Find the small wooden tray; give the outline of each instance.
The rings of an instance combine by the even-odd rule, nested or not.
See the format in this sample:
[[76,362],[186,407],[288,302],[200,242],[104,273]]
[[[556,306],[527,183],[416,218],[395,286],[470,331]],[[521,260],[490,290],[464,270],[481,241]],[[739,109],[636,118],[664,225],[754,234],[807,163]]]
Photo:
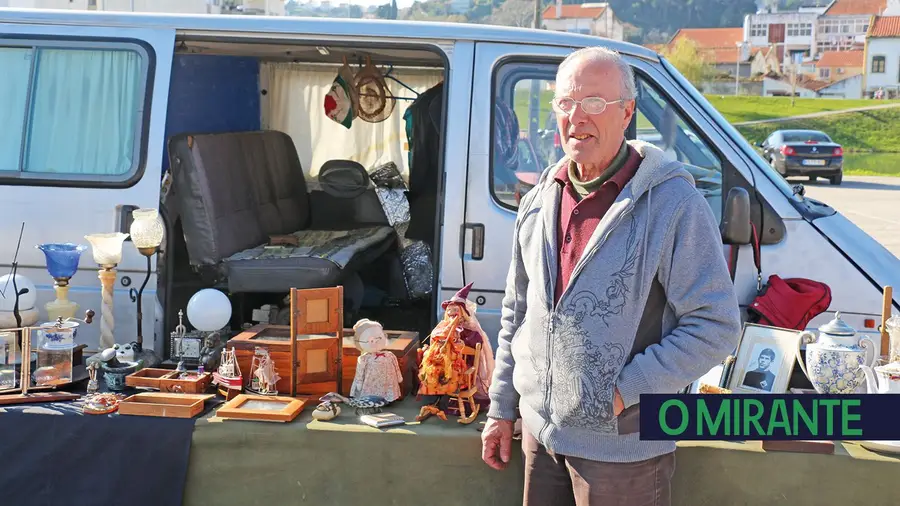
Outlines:
[[212,374],[207,372],[190,379],[179,379],[178,376],[184,371],[156,368],[144,368],[125,377],[126,385],[133,387],[158,389],[162,392],[175,393],[200,394],[207,390],[212,380]]
[[217,410],[216,416],[223,418],[239,419],[257,421],[290,422],[298,416],[308,402],[308,398],[298,398],[282,396],[270,396],[246,394],[239,394]]
[[154,368],[143,368],[125,377],[126,385],[137,388],[159,388],[161,378],[171,375],[174,371],[170,369]]
[[132,395],[119,403],[119,414],[126,415],[151,416],[181,418],[191,418],[202,412],[204,407],[204,401],[213,397],[215,395],[173,394],[149,392]]

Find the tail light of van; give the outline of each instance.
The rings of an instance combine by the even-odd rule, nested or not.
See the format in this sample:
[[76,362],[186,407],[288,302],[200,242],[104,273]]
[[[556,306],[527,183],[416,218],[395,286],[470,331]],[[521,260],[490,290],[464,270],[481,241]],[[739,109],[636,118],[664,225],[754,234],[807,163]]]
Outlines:
[[780,150],[781,153],[786,156],[792,156],[796,154],[796,152],[794,148],[789,146],[782,146]]
[[843,151],[842,147],[835,147],[833,151],[833,156],[838,157],[843,155]]
[[554,147],[556,148],[560,148],[561,146],[561,140],[559,132],[554,133]]

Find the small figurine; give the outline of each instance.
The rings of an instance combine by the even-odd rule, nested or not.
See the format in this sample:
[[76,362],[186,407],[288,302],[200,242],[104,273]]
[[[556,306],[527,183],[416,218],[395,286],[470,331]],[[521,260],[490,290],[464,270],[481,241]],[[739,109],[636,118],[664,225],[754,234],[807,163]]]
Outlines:
[[89,395],[96,393],[99,389],[99,383],[97,377],[97,371],[100,367],[98,362],[91,362],[86,366],[89,377],[89,381],[87,387],[86,393]]
[[380,323],[363,318],[354,325],[354,344],[361,353],[357,360],[356,372],[350,392],[350,397],[357,398],[372,395],[384,398],[389,403],[401,397],[401,386],[403,379],[397,358],[392,352],[383,352],[387,345],[387,338]]
[[116,352],[116,359],[120,362],[135,362],[135,356],[134,343],[128,343],[123,345],[115,344],[113,348]]
[[341,411],[340,406],[336,403],[325,401],[318,405],[312,413],[312,418],[321,421],[327,421],[332,419],[339,415]]

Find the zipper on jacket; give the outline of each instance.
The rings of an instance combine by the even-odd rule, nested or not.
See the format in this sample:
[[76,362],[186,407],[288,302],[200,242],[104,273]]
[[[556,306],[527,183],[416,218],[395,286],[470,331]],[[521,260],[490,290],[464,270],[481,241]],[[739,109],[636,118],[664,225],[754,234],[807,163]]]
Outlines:
[[612,232],[617,228],[624,218],[630,214],[635,206],[633,201],[616,219],[610,226],[598,242],[582,260],[575,269],[570,277],[569,283],[560,296],[559,300],[552,305],[548,327],[547,340],[547,368],[544,395],[544,407],[547,417],[538,435],[538,439],[542,444],[546,445],[544,438],[545,432],[549,427],[551,392],[552,394],[552,338],[555,320],[559,304],[563,299],[586,264],[588,259],[593,256],[598,249],[604,244]]

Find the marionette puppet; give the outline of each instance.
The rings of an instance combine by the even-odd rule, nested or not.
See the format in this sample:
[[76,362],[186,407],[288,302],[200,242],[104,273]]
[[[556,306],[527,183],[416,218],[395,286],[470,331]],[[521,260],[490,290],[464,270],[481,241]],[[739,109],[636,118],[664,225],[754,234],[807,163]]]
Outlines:
[[462,354],[464,347],[475,349],[477,345],[481,345],[478,363],[478,369],[475,373],[475,384],[478,390],[474,397],[479,409],[470,414],[470,419],[465,423],[472,421],[480,410],[486,411],[489,405],[488,393],[494,368],[494,357],[490,341],[480,325],[475,314],[477,306],[467,298],[473,283],[469,283],[449,300],[443,302],[444,318],[436,326],[426,340],[427,344],[420,349],[421,359],[418,376],[420,383],[418,392],[419,398],[425,397],[428,404],[422,407],[416,419],[421,421],[435,414],[445,421],[447,414],[460,415],[458,404],[449,402],[450,396],[458,393],[461,386],[465,386],[465,371],[475,364],[475,356]]

